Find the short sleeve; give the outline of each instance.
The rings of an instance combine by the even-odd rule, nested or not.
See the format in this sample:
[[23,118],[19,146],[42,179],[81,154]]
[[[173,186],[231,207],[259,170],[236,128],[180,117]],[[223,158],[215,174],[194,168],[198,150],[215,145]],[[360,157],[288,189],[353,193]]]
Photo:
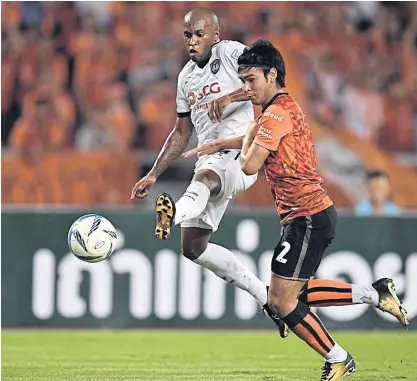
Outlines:
[[246,47],[245,45],[239,42],[235,41],[223,41],[224,47],[222,55],[223,55],[223,59],[233,68],[237,71],[238,69],[238,65],[237,61],[239,57],[242,53]]
[[189,116],[191,111],[190,110],[189,104],[183,88],[183,83],[182,78],[180,75],[178,79],[177,91],[176,100],[177,108],[177,112],[178,116]]
[[264,113],[259,120],[259,128],[254,140],[255,143],[271,151],[276,151],[280,141],[283,137],[292,131],[292,122],[288,114],[281,106],[271,105]]

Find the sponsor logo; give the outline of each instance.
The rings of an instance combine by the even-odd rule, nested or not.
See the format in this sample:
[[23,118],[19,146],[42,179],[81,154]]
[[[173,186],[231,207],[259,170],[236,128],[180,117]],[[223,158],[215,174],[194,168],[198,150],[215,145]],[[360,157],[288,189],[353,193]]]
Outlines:
[[198,101],[202,100],[209,95],[212,94],[220,93],[221,89],[218,82],[213,82],[215,83],[208,84],[204,86],[201,90],[196,93],[192,91],[189,92],[187,96],[189,104],[192,106]]
[[209,108],[209,103],[205,103],[203,104],[194,106],[192,110],[194,113],[199,111],[202,110],[208,110]]
[[104,241],[100,241],[96,243],[94,247],[96,250],[97,250],[103,247],[105,243]]
[[[51,321],[50,326],[56,326],[56,318],[60,318],[59,325],[84,324],[73,319],[85,318],[110,319],[104,323],[118,325],[116,318],[121,316],[155,323],[162,322],[165,326],[172,318],[172,324],[187,324],[191,321],[202,323],[209,318],[210,326],[216,320],[221,327],[226,321],[243,322],[245,326],[263,324],[264,317],[258,316],[259,306],[255,299],[244,290],[227,288],[223,281],[208,270],[194,264],[174,249],[175,244],[156,247],[137,240],[137,248],[125,247],[125,235],[117,230],[118,240],[115,252],[109,259],[92,265],[77,259],[70,253],[54,252],[51,247],[36,248],[32,260],[32,269],[31,296],[31,310],[34,317],[40,320]],[[343,250],[329,251],[324,257],[317,273],[317,279],[347,279],[356,284],[369,284],[382,277],[393,278],[396,283],[396,291],[406,306],[410,320],[417,318],[417,251],[400,254],[394,251],[377,251],[368,259],[365,252],[349,250],[348,246]],[[231,250],[250,270],[264,282],[269,282],[271,261],[275,251],[263,249],[264,232],[261,224],[251,218],[240,219],[236,226],[227,226]],[[386,328],[389,321],[393,328],[401,327],[393,317],[367,304],[361,304],[344,307],[329,307],[318,309],[321,315],[332,322],[356,324],[356,319],[362,319],[357,325],[371,323]],[[121,280],[128,283],[122,287]]]
[[284,118],[283,116],[279,116],[269,111],[265,112],[264,115],[265,117],[269,117],[281,122]]
[[188,94],[188,101],[190,105],[194,105],[196,101],[196,96],[194,92],[190,91]]
[[272,139],[272,131],[264,127],[261,127],[258,131],[258,135],[260,135],[264,136],[269,139]]

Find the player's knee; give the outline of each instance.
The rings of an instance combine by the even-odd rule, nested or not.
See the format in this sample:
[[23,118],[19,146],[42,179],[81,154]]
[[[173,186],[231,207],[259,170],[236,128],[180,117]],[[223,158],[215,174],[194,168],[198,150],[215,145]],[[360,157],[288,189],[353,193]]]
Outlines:
[[279,301],[276,295],[272,295],[269,291],[268,296],[268,300],[267,302],[270,309],[277,315],[278,315],[279,305]]
[[183,243],[182,246],[182,254],[187,258],[193,261],[200,257],[201,254],[206,250],[207,246],[207,242],[203,242],[199,241],[197,242],[193,242]]
[[268,305],[273,312],[278,316],[282,316],[283,310],[284,308],[285,310],[285,303],[284,299],[277,294],[269,293],[268,296]]
[[198,172],[197,172],[193,180],[198,181],[206,185],[210,191],[210,196],[212,197],[216,196],[220,193],[221,189],[221,180],[217,173],[211,170],[203,170]]
[[281,317],[285,316],[295,308],[297,304],[298,299],[292,295],[286,294],[284,290],[283,292],[277,291],[275,292],[270,289],[268,295],[268,305],[272,311],[276,314]]

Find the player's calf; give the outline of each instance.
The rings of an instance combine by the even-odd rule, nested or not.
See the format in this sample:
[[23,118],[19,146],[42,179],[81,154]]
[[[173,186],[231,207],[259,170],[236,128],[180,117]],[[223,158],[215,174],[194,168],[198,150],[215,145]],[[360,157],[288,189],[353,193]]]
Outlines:
[[166,239],[171,234],[171,230],[174,224],[175,210],[175,204],[171,196],[166,193],[162,193],[162,194],[158,196],[156,203],[156,221],[155,236],[160,239]]

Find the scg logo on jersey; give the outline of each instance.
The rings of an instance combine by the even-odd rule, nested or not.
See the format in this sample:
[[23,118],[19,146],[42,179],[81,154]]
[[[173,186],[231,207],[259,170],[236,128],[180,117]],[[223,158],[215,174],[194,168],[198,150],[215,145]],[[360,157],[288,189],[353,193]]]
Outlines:
[[208,84],[203,87],[202,90],[197,93],[197,95],[192,91],[189,92],[187,97],[188,99],[189,104],[192,106],[198,101],[202,100],[210,94],[220,93],[221,89],[218,82],[213,82],[215,83]]

